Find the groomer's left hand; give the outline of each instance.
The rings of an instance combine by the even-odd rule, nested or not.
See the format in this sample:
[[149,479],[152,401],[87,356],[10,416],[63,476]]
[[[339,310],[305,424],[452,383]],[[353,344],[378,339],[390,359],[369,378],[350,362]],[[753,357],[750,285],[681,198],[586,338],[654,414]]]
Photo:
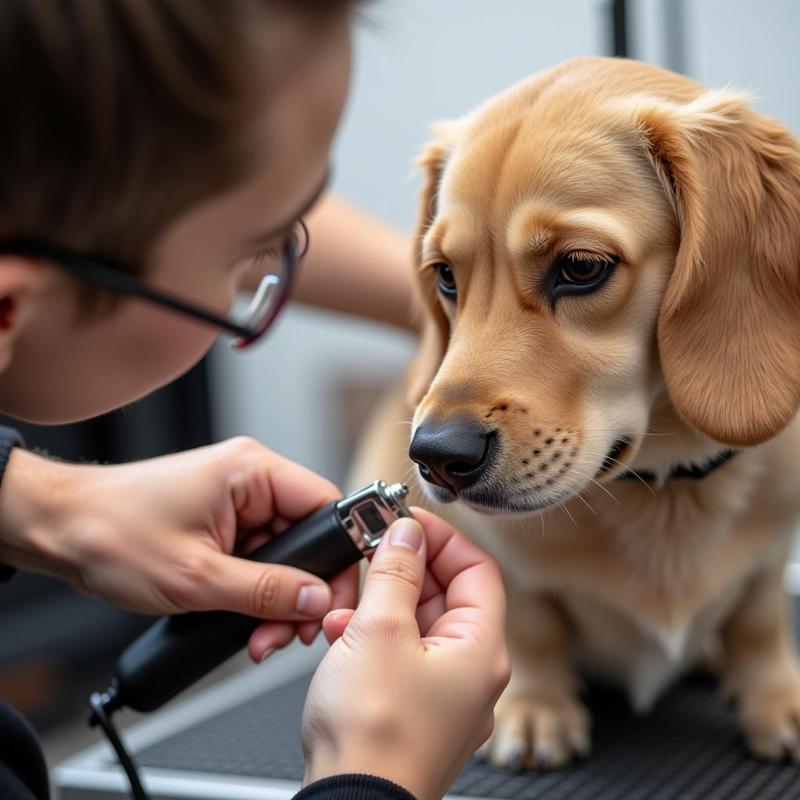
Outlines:
[[19,449],[13,450],[0,493],[0,562],[62,578],[83,593],[102,597],[125,609],[156,614],[170,614],[194,610],[229,610],[274,621],[260,626],[251,636],[249,650],[252,659],[259,660],[271,649],[287,644],[297,633],[307,643],[318,633],[321,618],[331,609],[354,606],[357,594],[356,566],[327,584],[313,575],[287,566],[258,564],[228,554],[247,552],[341,494],[330,482],[247,438],[236,438],[220,444],[147,461],[117,466],[73,465],[52,461]]
[[487,739],[493,729],[493,706],[511,676],[505,637],[505,596],[500,569],[494,560],[443,519],[421,509],[412,509],[416,520],[404,519],[394,522],[373,556],[358,609],[340,609],[326,616],[323,626],[331,647],[317,669],[308,692],[303,715],[303,742],[306,764],[305,783],[346,773],[365,773],[383,777],[407,789],[418,800],[439,800],[473,751]]

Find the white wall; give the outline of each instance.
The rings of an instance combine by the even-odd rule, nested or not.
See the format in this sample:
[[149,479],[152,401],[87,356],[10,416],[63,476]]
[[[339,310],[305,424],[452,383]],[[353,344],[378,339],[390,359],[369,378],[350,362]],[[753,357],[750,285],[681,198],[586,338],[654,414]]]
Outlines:
[[[572,56],[606,52],[606,0],[377,0],[367,5],[366,20],[358,26],[353,90],[335,151],[335,191],[409,230],[414,219],[418,181],[410,179],[412,161],[429,134],[430,121],[459,115],[516,80]],[[266,344],[244,356],[219,345],[212,358],[216,431],[222,438],[243,432],[257,437],[275,449],[337,480],[342,478],[341,399],[337,392],[344,374],[386,381],[399,374],[414,348],[412,339],[368,323],[358,323],[301,309],[290,309]]]
[[752,92],[755,96],[755,104],[761,111],[779,118],[796,133],[800,135],[800,95],[797,82],[800,73],[800,0],[630,0],[635,57],[684,72],[709,85],[720,88],[730,85],[737,89]]
[[[357,32],[354,87],[335,153],[335,190],[407,229],[412,225],[419,181],[409,179],[411,162],[428,135],[430,121],[456,116],[520,78],[572,56],[607,52],[607,1],[598,0],[374,0]],[[410,338],[376,326],[297,309],[290,310],[266,343],[250,355],[235,354],[220,346],[214,355],[216,423],[219,436],[247,433],[335,479],[342,478],[341,399],[336,393],[344,373],[388,381],[401,370],[414,347]],[[631,0],[633,56],[683,70],[715,86],[733,85],[756,92],[759,106],[800,132],[800,103],[795,77],[800,75],[800,0]]]
[[800,133],[800,95],[797,90],[800,72],[800,4],[797,0],[704,0],[686,4],[687,44],[687,72],[703,81],[720,87],[730,82],[737,88],[755,92],[757,106],[764,112],[778,117],[796,133]]
[[[797,88],[800,70],[800,0],[632,0],[634,33],[638,46],[637,57],[671,68],[678,68],[710,86],[723,87],[727,85],[753,93],[756,108],[779,119],[800,136],[800,93]],[[800,592],[800,541],[798,541],[789,578],[794,591]]]

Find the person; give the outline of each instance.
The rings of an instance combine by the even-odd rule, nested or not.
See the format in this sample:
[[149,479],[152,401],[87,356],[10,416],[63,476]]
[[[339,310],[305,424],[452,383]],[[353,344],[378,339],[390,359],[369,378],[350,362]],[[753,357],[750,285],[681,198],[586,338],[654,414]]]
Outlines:
[[[331,146],[349,84],[351,0],[36,0],[5,0],[0,17],[0,92],[6,111],[0,145],[0,411],[43,424],[83,419],[130,402],[182,374],[206,352],[221,331],[236,334],[238,346],[248,346],[263,335],[283,302],[306,245],[302,217],[308,214],[314,242],[296,282],[297,298],[403,323],[409,294],[404,238],[325,194]],[[7,428],[0,437],[0,563],[61,578],[77,590],[136,611],[161,614],[220,608],[264,619],[248,641],[249,654],[257,662],[296,637],[309,643],[322,627],[332,645],[315,674],[304,709],[305,797],[439,797],[471,752],[491,731],[493,703],[508,679],[502,584],[496,563],[443,520],[422,510],[392,526],[373,559],[359,604],[355,568],[327,583],[303,571],[236,558],[340,494],[330,482],[245,437],[140,463],[111,466],[65,464],[27,451]],[[29,728],[9,707],[0,705],[0,794],[5,798],[46,798],[49,792],[42,754]],[[233,302],[241,289],[256,289],[253,303],[240,315]]]

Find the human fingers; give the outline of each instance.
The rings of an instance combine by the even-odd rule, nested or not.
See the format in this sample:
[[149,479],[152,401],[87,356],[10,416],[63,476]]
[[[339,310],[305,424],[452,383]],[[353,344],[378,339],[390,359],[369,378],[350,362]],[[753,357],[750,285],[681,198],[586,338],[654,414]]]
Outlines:
[[333,644],[343,633],[354,613],[354,609],[339,608],[330,612],[323,618],[322,625],[323,632],[329,644]]
[[[353,565],[332,579],[329,584],[332,591],[331,609],[355,607],[358,595],[358,584],[359,574],[358,565]],[[322,622],[315,620],[307,622],[301,622],[297,624],[297,630],[298,638],[306,645],[311,644],[322,628]]]
[[429,631],[439,618],[445,614],[447,610],[446,603],[446,598],[443,591],[429,598],[426,602],[420,602],[417,610],[416,617],[417,622],[420,632],[423,637],[428,635]]
[[421,629],[431,636],[462,636],[467,625],[473,631],[480,630],[483,638],[494,643],[502,642],[505,623],[505,593],[499,567],[496,561],[447,522],[435,515],[422,509],[414,508],[413,513],[423,526],[429,546],[428,570],[444,591],[444,610],[435,593],[424,605],[418,616]]
[[355,564],[337,575],[329,581],[332,592],[331,609],[342,608],[353,608],[357,605],[359,584],[359,565]]
[[414,621],[416,610],[424,580],[426,543],[423,529],[414,519],[402,518],[392,524],[374,554],[366,575],[362,596],[355,613],[356,618],[379,615],[384,617],[389,609],[395,617]]
[[246,437],[238,437],[220,445],[226,462],[226,475],[229,489],[239,528],[260,527],[275,517],[297,520],[308,515],[317,509],[341,496],[337,488],[329,481],[310,470],[275,453],[254,440]]
[[255,663],[260,663],[275,650],[283,647],[289,644],[296,634],[296,627],[293,623],[268,622],[260,624],[251,635],[248,644],[248,655]]
[[313,642],[317,635],[322,630],[322,625],[321,621],[312,621],[310,622],[301,622],[296,624],[298,637],[304,645],[309,645]]
[[491,559],[491,557],[450,523],[433,513],[422,508],[414,507],[410,511],[424,529],[428,552],[428,565],[432,574],[441,586],[446,587],[458,573],[480,562]]
[[218,553],[213,553],[195,560],[190,572],[185,568],[183,577],[188,585],[177,590],[179,606],[187,610],[225,610],[263,619],[282,621],[303,621],[321,618],[331,606],[332,591],[326,583],[312,574],[284,565],[262,563]]
[[242,557],[247,557],[269,541],[274,536],[270,531],[258,530],[253,532],[241,532],[237,538],[237,544],[233,553]]

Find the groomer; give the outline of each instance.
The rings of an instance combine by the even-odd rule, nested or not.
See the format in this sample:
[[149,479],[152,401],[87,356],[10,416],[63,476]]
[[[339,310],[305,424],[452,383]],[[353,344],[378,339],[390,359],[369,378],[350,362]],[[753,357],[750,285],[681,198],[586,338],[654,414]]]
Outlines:
[[[331,148],[349,82],[351,1],[313,0],[4,0],[0,17],[0,98],[5,113],[0,132],[0,411],[37,423],[59,423],[87,418],[125,404],[172,380],[196,363],[222,332],[248,347],[265,333],[294,281],[298,299],[325,301],[345,311],[380,310],[392,322],[407,312],[406,245],[397,234],[324,196]],[[308,643],[321,628],[333,643],[312,684],[304,715],[307,797],[440,797],[459,768],[491,730],[493,703],[509,677],[503,634],[504,598],[496,564],[432,513],[396,523],[376,553],[357,610],[355,570],[328,583],[289,567],[257,565],[230,555],[338,496],[336,486],[250,440],[242,439],[146,462],[112,467],[63,464],[26,451],[12,430],[0,436],[0,556],[8,578],[15,568],[45,573],[127,609],[157,614],[222,608],[264,618],[248,644],[255,661],[298,636]],[[49,797],[43,756],[29,727],[8,706],[0,706],[0,796],[7,800]],[[232,311],[238,290],[259,288],[252,306],[241,316]],[[306,214],[314,244],[299,267],[307,243]]]

